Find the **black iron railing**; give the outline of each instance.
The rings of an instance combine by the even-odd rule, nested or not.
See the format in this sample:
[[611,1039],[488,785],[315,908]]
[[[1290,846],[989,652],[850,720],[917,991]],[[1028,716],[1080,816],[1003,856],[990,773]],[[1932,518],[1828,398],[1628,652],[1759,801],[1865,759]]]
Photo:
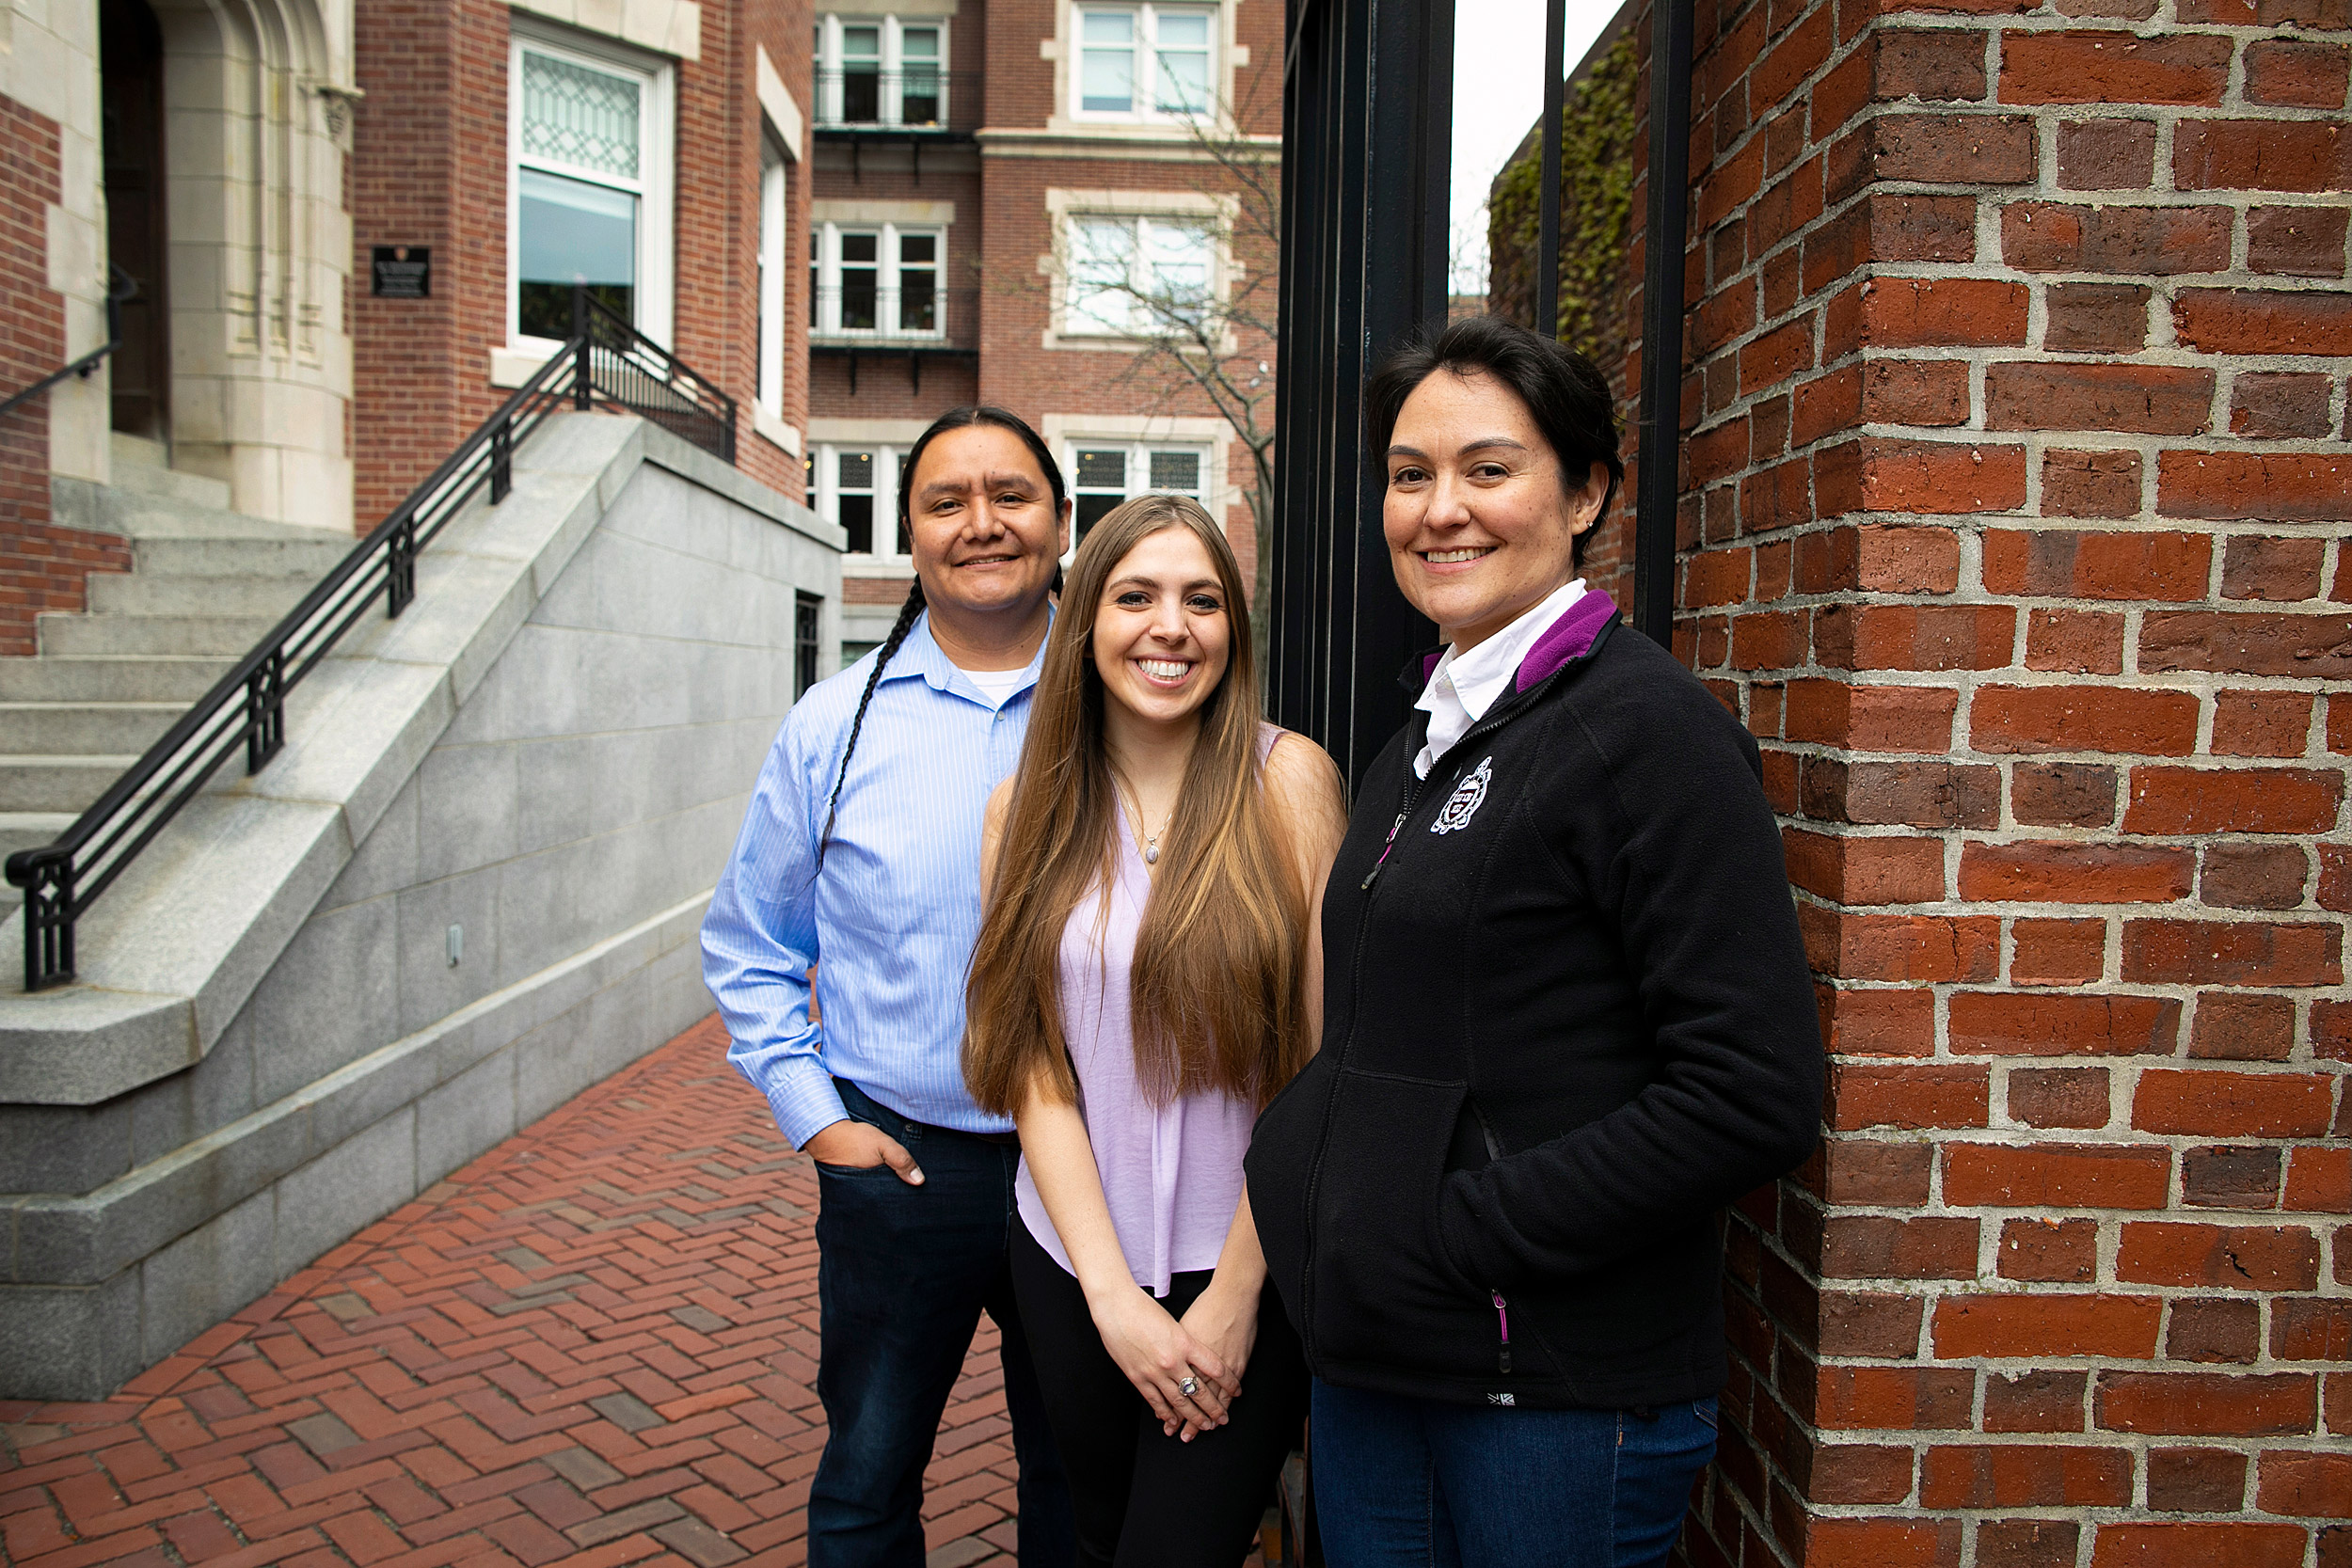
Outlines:
[[980,74],[910,65],[895,71],[851,64],[815,71],[816,128],[820,131],[953,133],[970,131],[978,126],[981,99]]
[[137,294],[136,281],[119,265],[110,263],[110,289],[105,300],[109,341],[0,402],[0,419],[70,377],[86,378],[96,372],[101,361],[120,346],[121,336],[120,322],[121,305]]
[[812,346],[887,346],[894,349],[933,347],[977,347],[980,290],[942,290],[929,284],[909,284],[901,272],[901,284],[894,289],[850,281],[813,290],[811,330]]
[[40,991],[75,977],[75,923],[231,756],[243,751],[248,774],[260,771],[284,745],[286,697],[379,600],[394,618],[416,597],[418,556],[485,485],[494,505],[509,495],[515,453],[551,413],[610,406],[633,412],[732,464],[735,451],[735,401],[579,290],[574,291],[573,337],[332,570],[232,669],[55,842],[8,858],[7,880],[24,890],[24,989]]

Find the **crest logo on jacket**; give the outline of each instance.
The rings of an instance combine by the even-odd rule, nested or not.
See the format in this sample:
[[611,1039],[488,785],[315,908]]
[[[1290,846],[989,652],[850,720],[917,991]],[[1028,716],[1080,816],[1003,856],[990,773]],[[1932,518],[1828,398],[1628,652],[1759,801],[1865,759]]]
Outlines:
[[1486,798],[1490,781],[1492,757],[1488,755],[1456,786],[1437,815],[1430,831],[1438,835],[1465,829]]

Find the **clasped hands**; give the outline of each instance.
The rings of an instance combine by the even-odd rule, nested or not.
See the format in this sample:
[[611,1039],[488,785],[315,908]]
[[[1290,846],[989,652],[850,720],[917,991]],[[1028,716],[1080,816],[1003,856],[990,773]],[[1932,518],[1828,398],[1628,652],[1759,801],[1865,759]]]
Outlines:
[[[1120,1281],[1100,1292],[1089,1291],[1089,1307],[1106,1350],[1161,1421],[1164,1433],[1188,1443],[1200,1433],[1227,1424],[1230,1407],[1241,1393],[1242,1373],[1254,1345],[1258,1292],[1225,1288],[1217,1275],[1179,1321],[1163,1304],[1131,1282]],[[1195,1390],[1186,1395],[1182,1385],[1190,1377]]]

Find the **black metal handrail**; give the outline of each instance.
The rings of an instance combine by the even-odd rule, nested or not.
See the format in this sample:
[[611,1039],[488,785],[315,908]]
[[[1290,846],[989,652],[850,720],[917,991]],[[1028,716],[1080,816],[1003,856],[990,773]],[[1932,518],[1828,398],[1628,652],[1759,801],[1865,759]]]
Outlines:
[[136,280],[118,264],[110,263],[110,287],[105,301],[109,335],[106,342],[0,402],[0,419],[69,377],[86,378],[96,371],[100,362],[119,348],[121,342],[120,313],[122,304],[137,294]]
[[24,985],[28,992],[69,983],[75,974],[74,935],[76,921],[241,747],[249,775],[262,768],[285,744],[285,699],[379,597],[394,618],[415,598],[417,556],[486,483],[493,505],[510,494],[515,452],[552,412],[606,405],[631,411],[732,464],[735,401],[579,289],[574,291],[573,337],[339,563],[55,842],[8,856],[7,880],[24,890]]
[[814,75],[817,129],[822,132],[870,131],[937,133],[972,130],[978,125],[981,102],[981,73],[907,65],[892,71],[855,64],[817,70]]
[[810,332],[814,351],[831,347],[886,347],[894,350],[948,347],[977,347],[980,290],[942,290],[934,286],[907,286],[901,273],[901,284],[894,289],[850,283],[813,290]]

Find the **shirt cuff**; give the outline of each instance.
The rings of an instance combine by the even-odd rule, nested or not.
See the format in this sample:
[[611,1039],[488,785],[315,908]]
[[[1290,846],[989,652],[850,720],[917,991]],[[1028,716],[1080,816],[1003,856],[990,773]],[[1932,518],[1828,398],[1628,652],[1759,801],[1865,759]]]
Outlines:
[[849,1117],[839,1094],[819,1058],[804,1057],[781,1069],[765,1090],[779,1130],[796,1150],[825,1127]]

